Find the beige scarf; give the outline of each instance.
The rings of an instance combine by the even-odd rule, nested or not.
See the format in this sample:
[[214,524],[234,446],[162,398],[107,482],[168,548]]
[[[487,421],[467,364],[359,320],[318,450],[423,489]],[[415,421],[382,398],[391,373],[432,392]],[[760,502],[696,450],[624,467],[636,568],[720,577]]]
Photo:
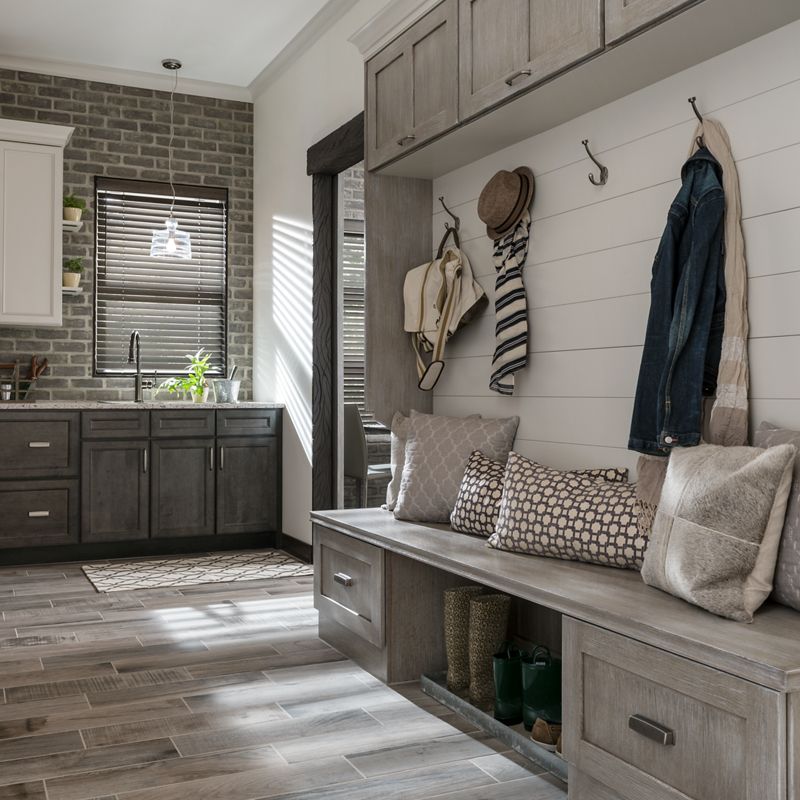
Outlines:
[[[703,439],[709,443],[727,446],[747,445],[748,441],[749,391],[749,371],[747,345],[749,330],[747,303],[748,282],[744,240],[741,221],[741,200],[738,175],[728,136],[722,125],[715,120],[705,118],[695,131],[690,156],[698,149],[697,138],[701,136],[706,147],[721,165],[723,172],[723,188],[725,196],[725,245],[724,270],[726,289],[726,301],[723,339],[716,394],[709,412],[707,403],[704,425]],[[641,456],[638,465],[639,478],[638,493],[640,498],[654,504],[658,503],[668,462],[668,458]]]

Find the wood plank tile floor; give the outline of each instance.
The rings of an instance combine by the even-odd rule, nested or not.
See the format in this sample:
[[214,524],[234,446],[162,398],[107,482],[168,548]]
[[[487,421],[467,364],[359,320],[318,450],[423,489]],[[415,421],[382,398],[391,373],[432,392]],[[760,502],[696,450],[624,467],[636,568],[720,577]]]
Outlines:
[[388,688],[318,639],[310,577],[98,594],[76,564],[55,565],[0,568],[0,800],[167,800],[296,798],[356,800],[438,798],[456,800],[564,800],[565,787],[426,696],[415,683]]

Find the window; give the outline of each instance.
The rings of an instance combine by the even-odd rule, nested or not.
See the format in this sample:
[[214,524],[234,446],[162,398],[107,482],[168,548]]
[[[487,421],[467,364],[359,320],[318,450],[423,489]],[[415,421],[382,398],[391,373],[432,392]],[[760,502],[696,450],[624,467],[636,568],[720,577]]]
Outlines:
[[342,327],[343,391],[343,403],[356,403],[361,411],[365,412],[365,244],[363,224],[352,220],[346,220],[342,243],[342,265],[341,269],[343,298]]
[[211,355],[212,375],[224,375],[226,360],[227,190],[207,187],[176,186],[177,198],[173,214],[179,226],[191,235],[192,258],[187,260],[151,258],[150,245],[153,231],[163,227],[169,215],[172,193],[168,184],[98,178],[96,184],[95,342],[94,347],[95,372],[99,375],[125,375],[134,371],[134,365],[127,364],[128,341],[132,331],[137,328],[141,335],[141,361],[143,371],[168,375],[183,372],[187,365],[185,356],[202,348]]

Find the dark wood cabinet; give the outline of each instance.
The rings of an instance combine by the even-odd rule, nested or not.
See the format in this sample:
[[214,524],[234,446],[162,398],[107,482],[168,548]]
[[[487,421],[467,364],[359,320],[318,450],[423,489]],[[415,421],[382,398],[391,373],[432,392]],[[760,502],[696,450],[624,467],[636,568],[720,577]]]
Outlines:
[[80,422],[78,412],[27,412],[23,411],[0,414],[0,479],[54,478],[74,476],[78,475]]
[[167,440],[152,441],[151,450],[151,519],[150,530],[152,538],[210,535],[215,534],[215,444],[213,439],[185,439]]
[[148,539],[150,494],[149,487],[149,442],[145,440],[102,441],[84,441],[82,445],[81,496],[82,531],[81,540],[85,542],[109,542],[142,539]]
[[277,530],[279,501],[278,496],[278,449],[279,439],[275,437],[233,437],[218,440],[217,455],[217,534],[253,533]]

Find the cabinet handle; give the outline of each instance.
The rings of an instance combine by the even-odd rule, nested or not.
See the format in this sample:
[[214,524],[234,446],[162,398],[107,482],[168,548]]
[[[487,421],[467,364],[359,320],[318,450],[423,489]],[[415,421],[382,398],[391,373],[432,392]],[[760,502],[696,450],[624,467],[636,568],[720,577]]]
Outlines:
[[50,511],[28,511],[28,518],[46,518],[50,516]]
[[147,449],[143,449],[142,451],[143,461],[143,472],[146,474],[148,471],[148,453]]
[[220,444],[219,449],[219,468],[221,472],[224,468],[224,446]]
[[521,69],[508,76],[505,80],[505,82],[509,87],[513,85],[516,79],[524,76],[529,78],[533,72],[529,69]]
[[43,448],[50,448],[50,442],[46,441],[32,441],[28,443],[28,447],[36,449]]
[[628,723],[628,727],[635,732],[663,746],[671,746],[675,745],[675,736],[674,731],[641,715],[636,714],[629,717]]
[[402,137],[397,140],[397,144],[400,146],[405,146],[406,143],[413,141],[417,138],[414,134],[410,134]]
[[352,578],[348,575],[344,573],[335,573],[334,576],[334,581],[346,587],[351,587],[353,584]]
[[212,445],[209,449],[209,470],[212,471],[214,470],[214,464],[215,460],[214,455],[214,448]]

